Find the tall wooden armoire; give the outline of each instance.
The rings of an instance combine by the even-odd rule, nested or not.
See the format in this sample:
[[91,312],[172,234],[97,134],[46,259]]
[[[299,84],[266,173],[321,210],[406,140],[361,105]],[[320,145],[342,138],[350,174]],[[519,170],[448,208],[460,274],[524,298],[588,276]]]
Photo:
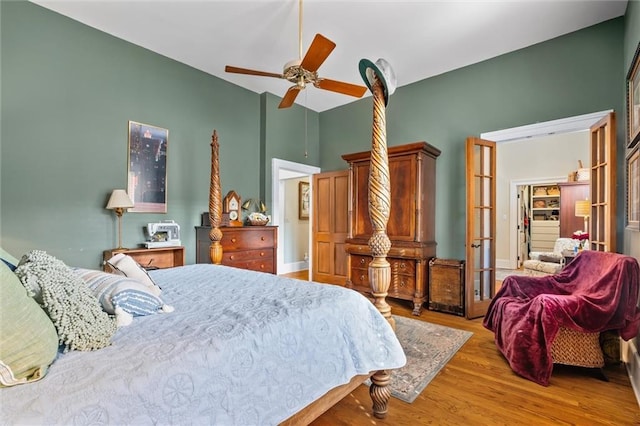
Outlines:
[[[390,216],[387,227],[387,233],[391,241],[391,248],[387,256],[391,269],[391,281],[388,293],[389,297],[413,301],[414,305],[413,315],[420,315],[424,303],[427,297],[428,269],[428,261],[436,255],[435,226],[435,192],[436,160],[441,151],[424,141],[388,148],[391,198]],[[368,266],[372,258],[368,243],[372,230],[368,207],[368,187],[370,163],[370,151],[341,156],[349,163],[349,234],[345,244],[348,255],[348,273],[346,286],[367,294],[371,293],[368,277]]]

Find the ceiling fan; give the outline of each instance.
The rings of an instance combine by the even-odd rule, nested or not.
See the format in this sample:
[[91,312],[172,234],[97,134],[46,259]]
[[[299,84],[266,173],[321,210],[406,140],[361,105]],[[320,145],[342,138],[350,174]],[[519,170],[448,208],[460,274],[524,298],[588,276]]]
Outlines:
[[293,104],[299,92],[305,88],[308,83],[318,88],[356,97],[362,97],[366,91],[367,87],[340,81],[322,78],[318,76],[317,70],[336,46],[335,43],[320,34],[316,34],[306,54],[302,58],[302,0],[299,0],[299,59],[290,61],[285,64],[282,74],[247,69],[227,65],[224,72],[279,78],[287,80],[295,84],[288,89],[278,108],[288,108]]

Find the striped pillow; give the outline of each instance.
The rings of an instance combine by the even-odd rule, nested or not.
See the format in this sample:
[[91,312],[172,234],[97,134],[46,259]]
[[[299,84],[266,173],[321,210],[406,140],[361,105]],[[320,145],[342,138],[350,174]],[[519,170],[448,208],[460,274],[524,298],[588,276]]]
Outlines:
[[74,268],[74,272],[87,284],[106,312],[113,315],[117,307],[134,316],[141,316],[153,314],[166,311],[163,301],[158,297],[150,292],[146,285],[137,280],[123,276],[99,271],[80,268]]

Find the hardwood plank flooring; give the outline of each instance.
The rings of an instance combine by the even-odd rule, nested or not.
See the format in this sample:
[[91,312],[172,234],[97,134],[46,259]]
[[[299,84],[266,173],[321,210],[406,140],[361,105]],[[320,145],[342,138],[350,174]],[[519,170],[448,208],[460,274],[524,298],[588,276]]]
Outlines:
[[621,364],[604,368],[610,382],[601,381],[589,370],[564,366],[555,366],[549,387],[544,387],[515,375],[495,346],[492,333],[483,327],[481,319],[469,320],[453,315],[424,310],[419,318],[411,315],[412,303],[395,299],[388,299],[394,314],[470,331],[475,333],[431,382],[413,403],[409,404],[392,397],[387,418],[383,420],[375,419],[371,414],[371,403],[366,386],[362,385],[311,424],[315,426],[358,425],[532,425],[640,425],[640,409],[636,400],[625,367]]

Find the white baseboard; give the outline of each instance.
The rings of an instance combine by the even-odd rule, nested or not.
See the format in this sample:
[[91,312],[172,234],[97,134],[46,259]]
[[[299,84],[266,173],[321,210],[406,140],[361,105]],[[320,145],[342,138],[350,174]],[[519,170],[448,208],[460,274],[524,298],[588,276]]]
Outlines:
[[640,354],[638,353],[638,349],[636,345],[636,339],[633,339],[627,342],[622,341],[621,345],[622,353],[622,359],[625,363],[632,387],[639,406],[640,406]]
[[304,261],[301,261],[297,262],[285,263],[282,265],[282,269],[278,271],[278,274],[285,274],[304,270],[308,270],[309,268],[308,262]]
[[496,268],[499,269],[513,269],[511,265],[511,263],[509,259],[496,259]]

